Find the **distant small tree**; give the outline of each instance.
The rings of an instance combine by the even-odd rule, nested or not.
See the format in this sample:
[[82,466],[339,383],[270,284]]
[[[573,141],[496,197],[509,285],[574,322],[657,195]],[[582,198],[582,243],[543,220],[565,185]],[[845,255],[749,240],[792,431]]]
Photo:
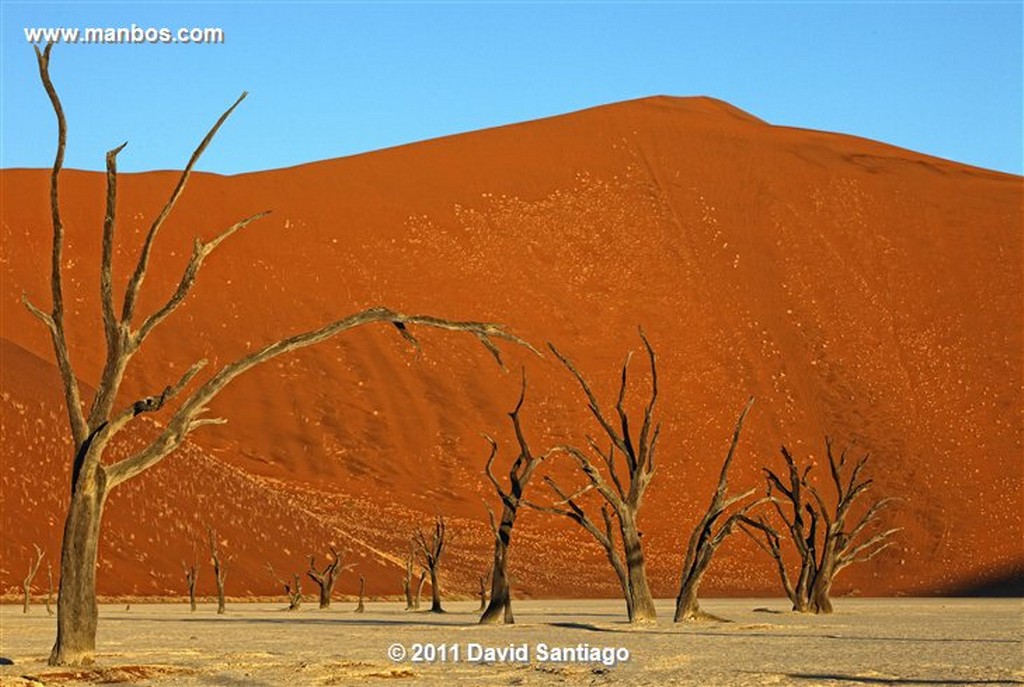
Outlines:
[[31,586],[45,553],[38,545],[32,544],[35,550],[35,554],[34,558],[30,559],[27,575],[23,582],[23,591],[24,595],[23,604],[23,613],[27,614],[30,610],[31,596]]
[[309,560],[309,569],[306,574],[318,585],[319,593],[319,608],[324,609],[330,607],[333,592],[338,576],[343,569],[341,565],[342,555],[331,545],[330,550],[332,558],[325,566],[323,570],[317,570],[314,557],[311,553]]
[[488,599],[484,576],[482,574],[479,578],[479,583],[478,594],[480,602],[477,612],[483,612],[487,606]]
[[417,530],[414,536],[414,540],[421,552],[430,576],[432,599],[430,611],[434,613],[444,613],[441,601],[441,592],[438,573],[440,561],[444,552],[446,541],[446,526],[443,516],[438,516],[435,521],[435,528],[429,540],[422,530]]
[[291,582],[279,577],[272,565],[268,563],[267,567],[269,571],[274,578],[284,589],[288,606],[287,610],[292,611],[299,611],[303,600],[302,595],[300,575],[295,573]]
[[[832,584],[837,574],[848,565],[869,560],[892,544],[891,538],[900,528],[887,529],[868,536],[869,529],[885,507],[896,500],[892,497],[876,499],[850,524],[846,523],[856,500],[867,492],[874,480],[862,478],[861,473],[870,456],[866,453],[848,469],[847,450],[836,456],[830,439],[826,436],[826,452],[835,496],[830,504],[808,479],[811,466],[800,469],[785,445],[780,449],[789,473],[785,481],[769,467],[763,469],[767,481],[768,495],[798,554],[800,566],[795,583],[787,571],[782,552],[782,537],[763,517],[756,519],[744,518],[748,534],[775,560],[782,585],[796,612],[833,613],[833,606],[830,597]],[[759,538],[753,530],[761,531]]]
[[403,590],[406,601],[405,611],[413,611],[415,607],[413,591],[413,577],[414,553],[411,549],[405,561],[405,570],[403,578]]
[[198,564],[196,560],[190,565],[183,561],[182,565],[185,571],[185,576],[188,592],[191,612],[195,612],[197,608],[196,597],[196,587],[198,575]]
[[427,574],[427,570],[421,570],[415,593],[413,604],[413,610],[419,610],[421,605],[422,591],[426,581]]
[[226,612],[225,593],[226,571],[220,553],[215,531],[208,527],[208,533],[211,561],[213,565],[217,597],[218,601],[217,614],[223,614]]
[[359,579],[359,588],[358,603],[354,613],[364,613],[365,609],[364,600],[365,587],[365,583],[364,576],[360,574]]
[[48,580],[47,594],[45,600],[45,605],[48,615],[53,615],[54,611],[52,606],[53,596],[53,590],[54,588],[53,583],[52,566],[49,560],[47,562],[47,582]]

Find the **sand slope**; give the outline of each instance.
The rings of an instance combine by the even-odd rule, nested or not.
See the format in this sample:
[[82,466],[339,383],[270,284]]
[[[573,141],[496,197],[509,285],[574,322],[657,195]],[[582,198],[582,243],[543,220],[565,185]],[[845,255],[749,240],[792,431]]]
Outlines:
[[[904,496],[890,518],[905,529],[893,550],[840,578],[837,589],[868,594],[925,593],[971,585],[1022,564],[1022,180],[847,136],[774,127],[714,99],[650,98],[348,158],[241,176],[197,175],[162,234],[140,307],[154,309],[172,292],[196,235],[207,237],[256,210],[274,210],[209,258],[192,297],[136,359],[124,388],[125,402],[160,389],[200,356],[222,365],[259,345],[371,305],[503,323],[538,346],[551,340],[578,362],[610,407],[621,358],[639,345],[635,327],[644,326],[662,361],[660,466],[642,520],[656,594],[672,594],[687,531],[707,502],[735,418],[748,394],[758,397],[734,468],[737,491],[759,485],[758,467],[778,463],[782,441],[803,459],[822,460],[825,433],[872,452],[876,494]],[[114,493],[109,502],[100,585],[105,593],[163,593],[180,587],[180,562],[207,521],[221,529],[236,561],[234,592],[269,593],[274,589],[263,562],[298,571],[307,553],[335,540],[363,562],[372,593],[395,593],[410,528],[440,512],[455,518],[450,586],[468,594],[487,560],[483,431],[499,438],[505,462],[513,456],[506,413],[515,401],[520,364],[532,381],[523,418],[536,448],[597,431],[566,374],[553,360],[510,350],[505,374],[472,339],[424,332],[419,357],[388,327],[359,330],[317,348],[279,359],[234,384],[213,406],[230,424],[202,430],[184,455]],[[33,540],[57,550],[69,452],[48,337],[16,301],[24,291],[39,304],[48,303],[48,215],[46,170],[2,171],[3,440],[0,589],[16,585]],[[104,177],[72,170],[64,175],[68,326],[82,382],[95,383],[104,355],[96,290]],[[528,594],[615,594],[615,584],[598,551],[568,524],[529,512],[517,527],[517,581]],[[120,293],[143,235],[176,177],[162,172],[122,177],[115,282]],[[739,537],[725,545],[705,585],[709,593],[763,593],[776,590],[771,566]],[[558,458],[547,469],[568,484],[573,471]],[[633,400],[641,402],[648,386],[637,363]]]

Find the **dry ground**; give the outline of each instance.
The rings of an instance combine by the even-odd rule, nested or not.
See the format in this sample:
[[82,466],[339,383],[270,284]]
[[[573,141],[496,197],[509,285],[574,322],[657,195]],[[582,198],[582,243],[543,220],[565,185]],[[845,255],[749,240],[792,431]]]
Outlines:
[[[94,669],[78,671],[46,667],[45,658],[54,634],[54,620],[39,606],[26,617],[17,606],[0,606],[0,685],[110,683],[169,685],[340,685],[381,682],[385,684],[565,685],[849,685],[1024,684],[1024,602],[1019,599],[840,599],[833,617],[793,615],[781,600],[708,599],[704,607],[735,622],[679,626],[671,623],[671,603],[658,604],[663,619],[655,626],[632,629],[624,622],[621,603],[613,601],[519,601],[514,627],[477,627],[473,602],[452,602],[448,614],[406,613],[396,602],[369,603],[365,615],[354,614],[350,602],[322,612],[313,605],[297,613],[284,612],[280,604],[232,604],[228,615],[218,618],[208,604],[192,615],[184,605],[108,605],[101,608],[98,663]],[[611,667],[599,663],[543,663],[537,659],[538,644],[570,646],[583,642],[592,646],[628,648],[630,660]],[[416,643],[459,644],[462,661],[443,663],[393,662],[386,653],[395,642],[409,650]],[[530,645],[530,662],[486,663],[465,661],[470,642],[489,646]]]

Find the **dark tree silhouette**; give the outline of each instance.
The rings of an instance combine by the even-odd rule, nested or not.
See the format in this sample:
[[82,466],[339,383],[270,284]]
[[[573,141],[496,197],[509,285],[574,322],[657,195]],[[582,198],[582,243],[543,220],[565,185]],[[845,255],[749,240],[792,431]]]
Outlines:
[[509,414],[519,447],[519,453],[509,469],[509,487],[507,492],[493,473],[492,468],[498,449],[497,443],[489,436],[485,437],[492,447],[485,468],[485,473],[495,489],[502,503],[500,521],[496,521],[494,511],[487,505],[489,520],[495,539],[494,555],[492,569],[490,602],[484,605],[486,595],[481,577],[481,605],[483,612],[479,622],[484,624],[502,621],[507,624],[514,624],[508,570],[508,558],[512,532],[525,489],[536,469],[548,454],[536,456],[532,453],[522,429],[520,415],[526,392],[526,375],[523,371],[521,389],[517,404]]
[[227,572],[221,557],[215,530],[208,527],[208,533],[211,561],[213,565],[218,603],[217,612],[218,615],[225,614],[226,610],[225,589],[225,585]]
[[736,450],[744,421],[755,400],[751,397],[738,418],[727,454],[722,466],[717,488],[705,513],[690,535],[681,575],[680,588],[677,595],[674,622],[701,620],[723,620],[703,611],[700,606],[698,596],[699,587],[717,549],[744,519],[749,511],[764,502],[755,500],[747,503],[726,516],[728,510],[753,494],[754,489],[738,495],[728,496],[728,472]]
[[23,613],[27,614],[30,610],[31,598],[31,585],[45,554],[43,550],[37,545],[33,544],[35,551],[35,556],[30,560],[27,575],[24,579],[23,584]]
[[[419,548],[430,576],[432,599],[430,611],[434,613],[443,613],[438,572],[439,565],[446,543],[446,526],[443,516],[436,517],[434,530],[429,540],[422,530],[417,530],[414,536],[414,541]],[[417,595],[417,601],[419,596],[419,589]],[[420,585],[422,588],[422,577]]]
[[[559,447],[574,458],[588,482],[584,489],[570,496],[549,477],[544,478],[559,500],[555,504],[538,508],[563,515],[580,525],[595,538],[602,547],[619,580],[626,603],[630,623],[653,622],[656,618],[656,611],[647,578],[646,565],[638,522],[638,515],[644,494],[654,474],[656,450],[660,427],[653,419],[658,393],[656,356],[645,334],[640,329],[640,336],[649,359],[651,382],[651,390],[638,435],[634,435],[625,406],[625,399],[631,353],[627,355],[621,370],[619,391],[615,407],[616,419],[612,420],[605,414],[586,380],[570,360],[549,343],[549,348],[574,377],[586,396],[589,410],[610,442],[607,448],[602,447],[594,437],[587,437],[590,450],[600,458],[605,467],[604,473],[576,446]],[[602,526],[598,526],[587,514],[577,499],[590,489],[596,491],[604,502],[601,507]],[[621,478],[618,466],[620,454],[623,458],[625,471]],[[617,528],[624,555],[620,555],[615,533]]]
[[[788,473],[785,481],[769,468],[763,469],[768,484],[768,495],[799,557],[800,566],[795,583],[787,570],[782,551],[782,537],[763,517],[756,519],[744,518],[747,533],[775,560],[782,585],[793,606],[795,612],[832,613],[833,607],[830,597],[832,584],[837,574],[848,565],[869,560],[892,544],[891,536],[901,528],[884,530],[868,536],[870,528],[885,507],[897,499],[891,497],[874,500],[850,526],[847,521],[856,500],[867,492],[874,481],[861,476],[869,457],[867,453],[851,464],[847,460],[848,448],[836,457],[830,439],[826,436],[826,450],[835,497],[831,504],[824,499],[817,488],[807,479],[812,466],[800,469],[788,449],[783,445],[781,451]],[[754,534],[753,529],[760,531],[761,537]]]
[[197,608],[196,597],[196,587],[198,576],[198,564],[196,560],[190,565],[183,561],[183,565],[188,592],[191,612],[195,612]]
[[[380,306],[366,309],[312,330],[273,342],[224,366],[187,392],[208,361],[198,360],[182,376],[153,395],[117,408],[119,392],[130,361],[148,339],[186,300],[206,259],[226,240],[269,213],[262,211],[239,221],[210,240],[197,239],[176,289],[158,309],[148,315],[139,314],[137,307],[157,235],[183,193],[195,165],[224,122],[248,94],[244,93],[223,113],[196,148],[165,203],[147,231],[133,271],[126,283],[120,313],[115,305],[113,273],[118,181],[117,157],[126,144],[114,148],[106,154],[106,208],[102,229],[99,292],[107,357],[89,409],[85,408],[66,335],[63,285],[64,255],[64,229],[58,191],[67,138],[67,126],[63,108],[49,73],[52,42],[42,50],[36,49],[39,74],[57,119],[57,151],[51,171],[49,197],[53,230],[50,273],[51,309],[45,312],[23,295],[24,306],[48,329],[62,383],[73,443],[71,494],[62,540],[56,638],[49,660],[50,665],[79,665],[93,662],[98,615],[96,592],[97,555],[104,503],[113,489],[149,469],[179,448],[193,432],[204,426],[226,422],[223,418],[204,417],[212,400],[237,377],[278,356],[325,340],[355,328],[375,323],[392,324],[409,342],[417,343],[410,329],[419,326],[472,334],[501,362],[494,338],[528,345],[496,324],[447,320],[425,315],[406,315]],[[112,438],[142,414],[154,413],[169,408],[160,432],[140,451],[111,463],[102,460]]]
[[306,574],[318,585],[319,593],[319,609],[330,608],[333,591],[338,577],[342,570],[342,556],[333,546],[329,547],[332,558],[321,571],[317,569],[314,556],[311,554],[309,558],[309,569]]

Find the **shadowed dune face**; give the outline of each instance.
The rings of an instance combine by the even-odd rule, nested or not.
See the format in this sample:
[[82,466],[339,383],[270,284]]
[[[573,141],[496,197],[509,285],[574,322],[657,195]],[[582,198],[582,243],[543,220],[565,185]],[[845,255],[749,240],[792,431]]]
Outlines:
[[[191,298],[152,338],[129,370],[123,402],[159,391],[199,357],[221,366],[259,345],[375,304],[460,319],[501,321],[538,347],[550,340],[575,360],[610,409],[623,356],[640,348],[635,328],[642,324],[659,356],[661,437],[658,470],[640,517],[655,594],[673,594],[686,538],[710,497],[733,424],[748,394],[756,397],[733,469],[733,490],[761,489],[760,466],[779,466],[781,442],[814,468],[825,491],[824,434],[872,454],[873,494],[904,497],[888,518],[903,530],[892,549],[838,577],[837,593],[931,593],[962,588],[1022,562],[1022,180],[851,137],[776,127],[710,99],[653,98],[353,157],[234,177],[197,174],[159,238],[139,307],[157,308],[175,287],[196,235],[208,237],[242,217],[269,208],[274,214],[234,237],[207,261]],[[450,517],[449,590],[470,595],[490,562],[484,501],[495,498],[482,474],[488,432],[500,440],[499,473],[515,455],[507,414],[518,395],[518,367],[525,364],[530,382],[522,419],[535,450],[598,432],[577,389],[555,360],[508,350],[509,373],[502,372],[473,339],[423,331],[419,357],[388,327],[360,329],[321,346],[283,357],[234,383],[212,406],[229,424],[198,431],[186,451],[113,493],[108,503],[101,555],[100,593],[149,594],[184,593],[182,567],[209,522],[233,558],[228,594],[274,593],[265,561],[282,573],[303,568],[310,550],[322,556],[331,541],[349,550],[372,594],[397,593],[411,529],[440,513]],[[3,442],[0,589],[17,586],[33,541],[56,557],[68,487],[69,439],[48,337],[17,301],[23,291],[39,305],[48,304],[47,170],[5,170],[2,175]],[[73,356],[84,385],[97,382],[104,355],[97,288],[104,176],[71,171],[63,176],[67,318]],[[517,523],[512,563],[516,585],[524,594],[588,596],[617,593],[614,578],[598,550],[572,525],[529,511]],[[122,176],[115,271],[120,296],[144,233],[176,178],[172,172]],[[723,545],[704,585],[707,593],[777,593],[771,562],[740,535]],[[638,411],[650,387],[639,355],[632,367],[631,402]],[[543,467],[568,486],[575,478],[565,457]],[[115,455],[146,437],[145,427],[113,449]],[[354,592],[356,576],[346,572],[338,590]],[[533,497],[547,498],[538,479]]]

